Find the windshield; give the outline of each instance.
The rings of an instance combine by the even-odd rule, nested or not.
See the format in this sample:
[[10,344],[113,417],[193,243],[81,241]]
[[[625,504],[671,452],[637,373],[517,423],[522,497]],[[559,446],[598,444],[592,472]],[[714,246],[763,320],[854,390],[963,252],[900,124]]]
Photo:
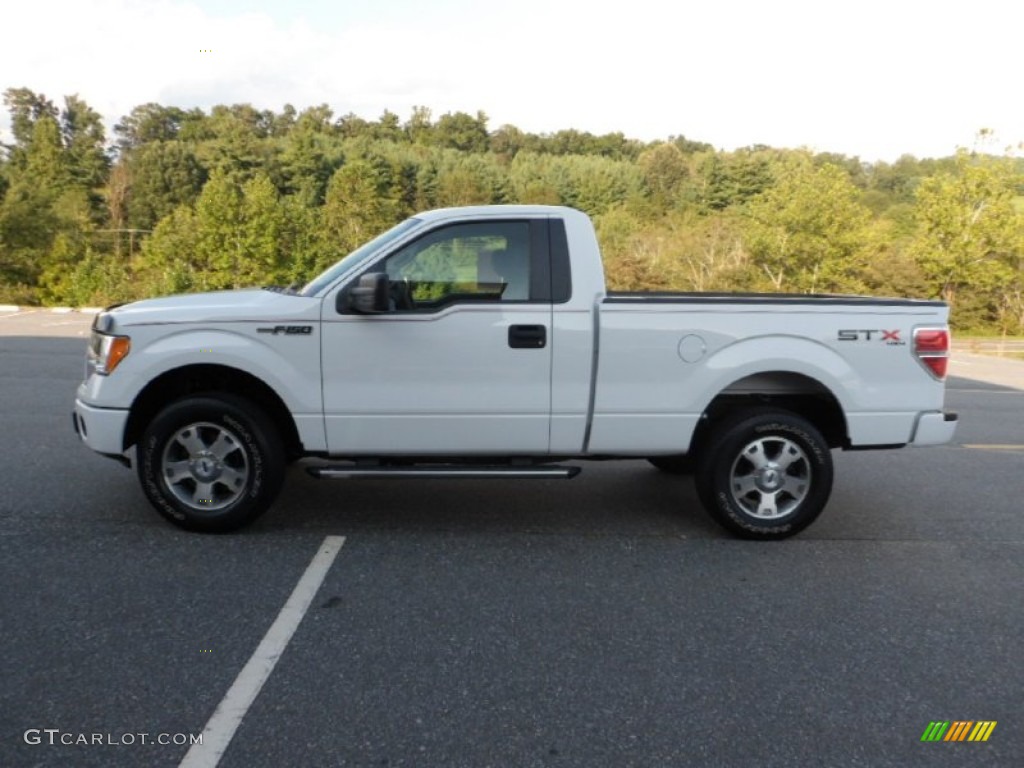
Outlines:
[[410,229],[420,224],[420,219],[410,218],[398,224],[352,252],[330,267],[304,286],[298,294],[302,296],[314,296],[332,283],[342,274],[360,263],[373,254],[378,252]]

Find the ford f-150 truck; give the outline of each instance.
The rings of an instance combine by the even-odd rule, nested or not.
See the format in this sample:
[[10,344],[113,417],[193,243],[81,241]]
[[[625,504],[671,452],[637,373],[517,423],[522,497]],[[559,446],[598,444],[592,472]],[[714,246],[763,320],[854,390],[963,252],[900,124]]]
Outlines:
[[641,457],[666,472],[692,473],[701,503],[723,527],[745,538],[775,539],[794,534],[813,522],[827,503],[834,475],[830,449],[872,449],[947,443],[956,429],[956,415],[942,411],[950,341],[945,303],[852,296],[607,292],[596,234],[587,215],[567,207],[483,206],[430,211],[407,219],[341,260],[300,289],[253,289],[157,298],[109,308],[96,316],[73,414],[75,430],[91,449],[134,465],[147,498],[170,522],[195,531],[228,531],[250,522],[271,505],[282,486],[287,463],[303,458],[315,477],[571,478],[581,470],[577,461]]

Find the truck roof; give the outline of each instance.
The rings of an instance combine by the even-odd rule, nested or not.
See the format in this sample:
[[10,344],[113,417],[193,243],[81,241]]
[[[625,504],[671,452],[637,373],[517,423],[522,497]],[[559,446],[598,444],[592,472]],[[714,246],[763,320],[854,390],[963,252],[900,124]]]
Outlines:
[[414,214],[414,218],[425,221],[463,217],[508,216],[530,216],[545,215],[578,216],[583,214],[575,209],[564,206],[540,205],[482,205],[458,207],[442,208]]

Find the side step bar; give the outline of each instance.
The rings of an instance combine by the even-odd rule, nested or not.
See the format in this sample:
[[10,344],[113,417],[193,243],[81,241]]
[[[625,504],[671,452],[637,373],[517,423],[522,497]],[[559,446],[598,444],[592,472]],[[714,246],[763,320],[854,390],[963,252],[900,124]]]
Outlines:
[[350,465],[329,465],[325,466],[306,467],[306,471],[312,476],[319,479],[351,479],[380,477],[406,479],[571,479],[580,473],[581,467],[556,465],[510,466],[439,465],[409,466],[374,465],[365,466]]

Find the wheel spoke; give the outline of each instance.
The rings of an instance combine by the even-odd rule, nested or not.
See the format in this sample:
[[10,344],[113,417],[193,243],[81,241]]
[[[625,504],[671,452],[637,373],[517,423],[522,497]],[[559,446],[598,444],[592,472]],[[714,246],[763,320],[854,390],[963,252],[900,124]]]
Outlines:
[[733,478],[733,487],[734,493],[738,496],[743,497],[756,490],[756,481],[754,475],[748,475]]
[[201,483],[197,482],[195,489],[192,495],[192,503],[198,506],[212,504],[214,499],[213,490],[213,483]]
[[802,500],[807,493],[808,485],[808,481],[806,478],[786,475],[783,484],[779,491],[784,491],[798,501]]
[[247,477],[246,473],[237,470],[229,467],[224,467],[219,478],[216,482],[225,486],[234,494],[241,490]]
[[164,465],[165,476],[168,483],[173,484],[180,482],[192,476],[188,461],[184,460],[183,461],[169,462]]
[[758,514],[763,517],[775,518],[778,515],[777,498],[777,492],[761,492],[761,497],[758,506]]
[[190,456],[194,456],[207,449],[199,435],[197,428],[192,427],[184,430],[176,436],[176,441],[188,452]]
[[228,455],[240,448],[237,442],[228,433],[221,431],[214,442],[209,446],[208,450],[219,459],[223,461]]
[[804,456],[800,449],[793,442],[786,441],[783,445],[779,455],[775,461],[781,471],[785,471],[794,463],[802,460]]
[[764,449],[763,441],[758,441],[751,444],[744,450],[743,457],[752,463],[756,469],[760,469],[764,467],[768,460],[765,454]]

